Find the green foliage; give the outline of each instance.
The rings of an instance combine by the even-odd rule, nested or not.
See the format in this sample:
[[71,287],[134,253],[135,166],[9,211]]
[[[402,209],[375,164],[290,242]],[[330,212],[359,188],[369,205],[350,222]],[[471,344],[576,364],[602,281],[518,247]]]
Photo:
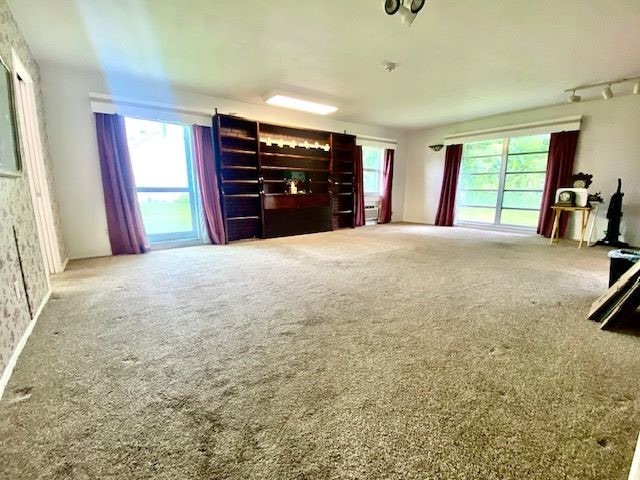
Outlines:
[[501,156],[490,156],[492,157],[467,158],[463,158],[461,168],[462,175],[470,173],[495,173],[499,174],[501,170]]
[[379,194],[380,192],[381,182],[379,172],[365,171],[363,175],[364,187],[364,192],[366,193]]
[[382,166],[382,150],[378,149],[363,147],[363,169],[370,169],[381,170]]
[[547,152],[549,148],[550,136],[549,134],[544,134],[542,135],[538,135],[515,137],[509,138],[508,153],[511,154],[534,152]]
[[541,204],[542,192],[523,192],[505,191],[503,197],[503,208],[525,208],[539,210]]
[[546,172],[548,154],[545,153],[541,154],[508,155],[507,163],[507,172]]
[[505,183],[505,190],[516,190],[520,189],[531,190],[543,190],[546,173],[527,173],[525,174],[506,174]]
[[493,224],[495,217],[495,208],[488,208],[466,207],[459,207],[457,210],[457,220],[464,222],[487,223]]
[[496,207],[498,194],[497,190],[493,191],[460,191],[458,201],[460,205],[466,205],[483,206]]
[[527,210],[515,210],[503,209],[501,212],[500,225],[506,225],[528,227],[536,227],[538,222],[539,211]]
[[493,190],[497,190],[499,186],[499,174],[479,174],[477,175],[463,175],[461,179],[460,185],[461,189],[467,190],[470,189]]
[[[537,225],[546,172],[550,135],[545,134],[510,138],[506,140],[491,140],[464,144],[460,178],[459,205],[466,205],[458,208],[457,217],[460,221],[495,224],[495,208],[498,204],[499,186],[503,158],[504,142],[508,141],[508,151],[502,207],[499,224],[532,227]],[[536,190],[531,192],[512,191],[514,190]],[[541,172],[539,173],[519,173],[521,172]]]
[[463,157],[470,157],[494,155],[502,155],[504,144],[504,139],[498,139],[496,140],[491,140],[479,142],[465,143],[463,147]]

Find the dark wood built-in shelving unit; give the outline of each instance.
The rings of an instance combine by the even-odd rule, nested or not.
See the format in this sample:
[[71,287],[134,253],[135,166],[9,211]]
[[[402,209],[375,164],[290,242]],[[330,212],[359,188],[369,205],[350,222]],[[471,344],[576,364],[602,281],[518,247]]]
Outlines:
[[[213,131],[224,221],[228,241],[252,238],[265,238],[316,232],[354,227],[354,182],[355,136],[328,132],[262,123],[238,117],[218,114],[213,119]],[[288,179],[296,179],[304,193],[288,193]]]

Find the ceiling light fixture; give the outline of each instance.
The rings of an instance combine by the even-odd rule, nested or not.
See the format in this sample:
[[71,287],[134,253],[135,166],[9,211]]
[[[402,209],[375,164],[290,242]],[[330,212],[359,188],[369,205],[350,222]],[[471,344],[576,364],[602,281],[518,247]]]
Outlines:
[[338,110],[338,107],[303,98],[296,96],[292,96],[280,93],[275,93],[268,96],[264,101],[269,105],[298,110],[321,115],[328,115]]
[[407,26],[411,25],[417,15],[423,8],[425,6],[426,0],[384,0],[384,6],[385,12],[389,15],[394,15],[399,12],[399,15],[402,23]]
[[581,96],[575,94],[575,90],[574,90],[568,99],[568,102],[573,103],[577,103],[581,101]]
[[636,95],[640,94],[640,76],[634,76],[630,77],[596,83],[583,85],[566,89],[565,92],[570,93],[568,100],[569,102],[574,103],[580,102],[581,98],[579,95],[576,95],[576,91],[590,89],[600,87],[604,87],[601,93],[603,98],[608,100],[614,97],[614,93],[612,89],[612,85],[620,84],[628,82],[634,82],[633,90],[633,94]]

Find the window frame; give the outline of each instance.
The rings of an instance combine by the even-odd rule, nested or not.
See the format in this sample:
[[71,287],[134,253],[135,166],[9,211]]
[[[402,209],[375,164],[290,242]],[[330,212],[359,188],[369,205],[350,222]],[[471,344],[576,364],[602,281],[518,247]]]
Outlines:
[[176,125],[182,128],[183,132],[183,139],[185,151],[185,157],[187,176],[187,187],[138,187],[134,180],[136,195],[140,193],[187,193],[189,197],[192,229],[190,231],[166,233],[149,234],[145,232],[146,237],[152,248],[161,248],[167,245],[182,244],[201,240],[203,231],[199,206],[200,202],[200,197],[198,189],[198,185],[195,176],[195,169],[191,136],[191,126],[180,122],[161,120],[131,115],[126,115],[125,118],[159,123],[169,125]]
[[[365,174],[368,172],[375,172],[377,175],[377,191],[371,192],[364,191],[364,196],[371,197],[380,198],[382,195],[383,167],[384,167],[384,153],[385,149],[381,147],[370,145],[362,144],[363,158],[363,191],[367,182],[364,181]],[[379,162],[379,169],[365,168],[364,157],[365,150],[377,151],[380,155]]]
[[[472,156],[466,157],[475,159],[500,156],[500,172],[477,172],[469,173],[465,175],[498,175],[498,189],[461,189],[463,172],[461,168],[459,173],[456,194],[454,223],[458,225],[470,225],[496,228],[519,229],[530,231],[535,231],[537,227],[504,223],[500,223],[503,210],[510,210],[533,211],[540,213],[540,207],[537,209],[521,207],[504,207],[504,198],[505,192],[544,192],[544,183],[541,189],[505,189],[507,175],[512,174],[547,174],[548,158],[544,171],[519,171],[509,172],[508,167],[509,156],[515,156],[548,154],[549,150],[543,151],[519,152],[509,154],[509,146],[513,138],[527,137],[532,135],[519,135],[502,138],[481,140],[476,141],[502,140],[502,153]],[[462,192],[470,192],[480,191],[489,192],[496,192],[496,205],[471,205],[458,203]],[[487,222],[460,220],[458,211],[459,207],[472,208],[491,208],[495,209],[493,222]],[[464,152],[460,161],[464,162]],[[545,133],[533,135],[551,135]]]

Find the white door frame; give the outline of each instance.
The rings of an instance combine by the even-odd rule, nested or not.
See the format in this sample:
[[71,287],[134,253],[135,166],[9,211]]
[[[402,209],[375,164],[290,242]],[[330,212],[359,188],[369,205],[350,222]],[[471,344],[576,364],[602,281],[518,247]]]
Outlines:
[[16,109],[18,113],[21,145],[24,154],[23,167],[26,171],[30,188],[37,228],[46,274],[63,272],[64,267],[60,254],[58,239],[54,221],[50,190],[44,160],[33,80],[14,49],[12,49],[13,79]]

